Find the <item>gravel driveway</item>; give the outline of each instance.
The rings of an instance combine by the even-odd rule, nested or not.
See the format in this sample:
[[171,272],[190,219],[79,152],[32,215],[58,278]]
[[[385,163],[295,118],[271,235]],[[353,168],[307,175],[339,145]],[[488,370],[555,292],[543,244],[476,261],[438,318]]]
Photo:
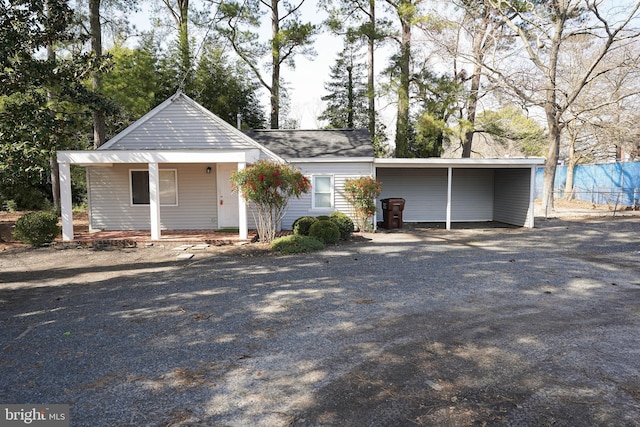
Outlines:
[[[351,426],[473,425],[554,426],[640,426],[640,217],[606,218],[540,220],[536,229],[492,228],[457,230],[418,229],[367,235],[350,243],[310,255],[280,257],[248,253],[207,252],[187,261],[177,261],[169,248],[120,250],[120,265],[100,265],[100,251],[42,249],[17,253],[0,253],[0,403],[70,404],[72,426]],[[38,257],[55,252],[57,265],[40,264]],[[85,263],[80,267],[70,265],[72,257]]]

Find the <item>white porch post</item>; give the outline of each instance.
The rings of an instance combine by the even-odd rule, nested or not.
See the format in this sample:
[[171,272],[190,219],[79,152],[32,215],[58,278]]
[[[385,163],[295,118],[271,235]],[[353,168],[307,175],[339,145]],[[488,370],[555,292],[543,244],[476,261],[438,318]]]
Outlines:
[[525,227],[530,228],[534,228],[535,224],[535,193],[536,171],[536,166],[531,166],[530,188],[529,207],[528,209]]
[[74,237],[72,214],[72,200],[71,183],[70,164],[66,162],[59,163],[60,194],[62,225],[62,237],[64,241],[72,241]]
[[151,240],[160,240],[160,211],[159,188],[159,166],[157,162],[148,163],[149,181],[149,193],[150,215],[150,220]]
[[[242,194],[239,188],[238,191],[238,202],[239,210],[238,214],[239,228],[239,239],[248,239],[248,223],[247,208],[245,199]],[[246,168],[246,162],[238,162],[237,168],[238,172]]]
[[452,167],[448,167],[448,171],[447,194],[446,217],[446,230],[451,230],[451,224],[452,202]]

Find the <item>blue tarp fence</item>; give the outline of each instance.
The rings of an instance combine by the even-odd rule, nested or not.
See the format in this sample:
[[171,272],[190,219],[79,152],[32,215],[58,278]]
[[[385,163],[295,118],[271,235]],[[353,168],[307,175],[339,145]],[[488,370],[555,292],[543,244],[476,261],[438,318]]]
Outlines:
[[[574,173],[573,193],[575,199],[594,203],[636,207],[640,205],[640,162],[618,162],[618,163],[583,165],[576,167]],[[567,166],[557,166],[554,187],[555,197],[563,197],[566,184]],[[543,174],[544,168],[542,167],[536,170],[536,197],[540,199],[542,192]]]

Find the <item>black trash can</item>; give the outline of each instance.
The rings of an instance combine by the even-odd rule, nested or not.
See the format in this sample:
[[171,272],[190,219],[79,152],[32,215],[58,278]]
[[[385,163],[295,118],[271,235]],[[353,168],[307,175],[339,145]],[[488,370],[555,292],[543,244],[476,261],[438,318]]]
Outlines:
[[402,228],[403,221],[403,217],[402,217],[405,204],[405,199],[401,198],[389,198],[381,200],[383,213],[383,227],[387,229],[391,229]]

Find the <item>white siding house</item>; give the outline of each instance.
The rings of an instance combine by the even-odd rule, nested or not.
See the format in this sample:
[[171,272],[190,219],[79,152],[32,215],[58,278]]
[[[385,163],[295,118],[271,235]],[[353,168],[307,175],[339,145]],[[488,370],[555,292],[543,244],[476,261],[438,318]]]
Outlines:
[[281,227],[287,230],[299,216],[327,215],[334,211],[353,214],[344,196],[345,179],[363,176],[374,176],[382,182],[382,198],[401,197],[407,200],[403,218],[405,222],[445,222],[448,229],[456,221],[498,221],[533,228],[533,188],[535,167],[543,163],[541,159],[375,159],[367,130],[260,130],[244,133],[225,122],[179,91],[97,150],[91,151],[58,151],[61,188],[63,239],[73,241],[70,164],[86,167],[87,177],[90,230],[150,230],[152,241],[160,238],[162,230],[239,228],[240,238],[247,238],[253,220],[245,201],[240,195],[231,191],[230,174],[260,159],[287,162],[300,169],[312,182],[312,192],[291,201]]
[[368,131],[343,129],[337,130],[328,129],[326,130],[255,130],[248,133],[250,137],[279,155],[292,165],[301,170],[312,183],[312,190],[300,198],[292,200],[282,223],[283,229],[290,229],[295,219],[304,216],[328,215],[336,210],[351,216],[352,211],[344,196],[345,181],[350,178],[365,176],[374,176],[373,160],[374,154]]
[[219,118],[182,93],[178,92],[95,151],[60,151],[57,156],[60,167],[63,239],[73,240],[73,229],[71,201],[70,164],[78,164],[87,168],[90,230],[151,230],[151,240],[159,240],[162,229],[192,229],[238,227],[241,239],[248,236],[247,208],[244,199],[231,191],[230,174],[263,157],[284,163],[283,159]]

